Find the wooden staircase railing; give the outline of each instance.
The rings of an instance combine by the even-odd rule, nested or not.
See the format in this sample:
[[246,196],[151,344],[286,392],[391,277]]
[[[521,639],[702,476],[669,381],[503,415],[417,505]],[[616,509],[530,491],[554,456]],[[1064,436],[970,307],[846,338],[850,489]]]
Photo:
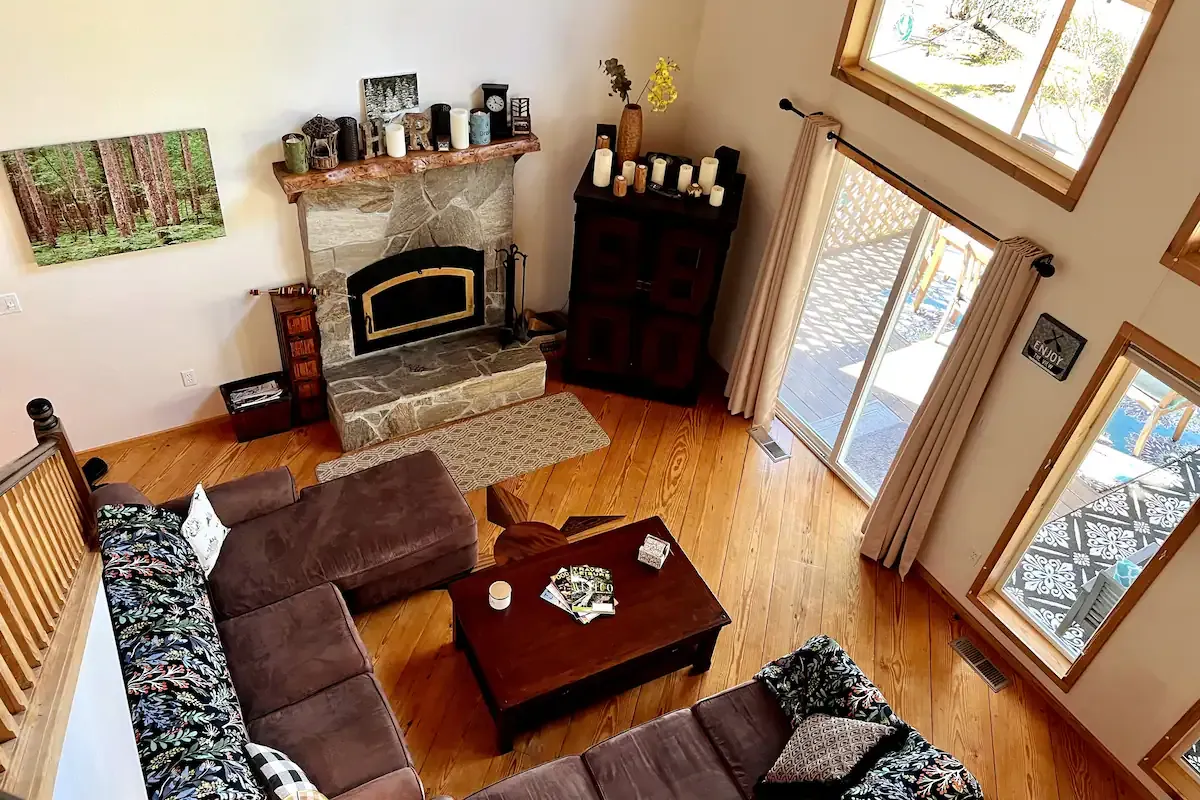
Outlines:
[[47,400],[37,398],[26,406],[39,445],[0,470],[0,774],[0,789],[24,798],[50,797],[59,757],[99,577],[99,563],[89,489],[64,428]]

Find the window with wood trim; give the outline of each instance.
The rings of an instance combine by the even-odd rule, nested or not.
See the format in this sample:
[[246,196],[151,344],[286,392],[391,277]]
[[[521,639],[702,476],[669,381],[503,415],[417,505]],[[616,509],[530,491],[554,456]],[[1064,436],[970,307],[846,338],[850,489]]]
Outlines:
[[1154,747],[1141,762],[1142,767],[1160,787],[1176,800],[1200,800],[1200,702],[1198,702],[1184,716]]
[[1039,470],[971,590],[971,599],[1067,691],[1200,521],[1200,417],[1194,413],[1200,400],[1200,368],[1128,323],[1121,330]]
[[1070,210],[1075,206],[1129,96],[1173,0],[852,0],[834,67],[834,75],[917,120]]
[[1200,198],[1197,198],[1162,260],[1162,264],[1200,285]]

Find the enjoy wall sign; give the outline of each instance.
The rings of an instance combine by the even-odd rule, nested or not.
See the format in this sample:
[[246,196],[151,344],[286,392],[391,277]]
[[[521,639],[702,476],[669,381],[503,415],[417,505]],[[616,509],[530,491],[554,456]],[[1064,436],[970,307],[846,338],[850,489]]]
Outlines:
[[1065,380],[1076,362],[1087,340],[1065,325],[1048,314],[1042,314],[1035,325],[1023,352],[1026,357],[1061,382]]

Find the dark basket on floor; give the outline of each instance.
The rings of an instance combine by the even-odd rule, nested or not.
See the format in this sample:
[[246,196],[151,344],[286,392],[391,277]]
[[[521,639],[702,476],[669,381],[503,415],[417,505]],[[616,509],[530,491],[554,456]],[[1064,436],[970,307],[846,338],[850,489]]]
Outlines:
[[[221,385],[220,390],[239,442],[245,442],[290,430],[292,426],[292,399],[286,378],[282,372],[276,372],[239,380]],[[275,379],[284,391],[280,398],[242,409],[235,409],[230,399],[230,395],[233,391],[265,382],[271,379]]]

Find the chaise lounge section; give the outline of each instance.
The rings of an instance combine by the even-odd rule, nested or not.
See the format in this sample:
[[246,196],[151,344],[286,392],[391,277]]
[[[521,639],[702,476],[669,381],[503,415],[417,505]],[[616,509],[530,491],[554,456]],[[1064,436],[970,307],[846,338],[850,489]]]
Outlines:
[[[274,470],[206,489],[215,512],[231,530],[208,580],[178,530],[191,498],[180,498],[156,507],[127,483],[100,487],[92,497],[99,517],[108,593],[139,751],[151,798],[183,796],[198,782],[229,779],[221,797],[258,799],[244,751],[245,740],[277,749],[301,765],[314,784],[332,800],[422,800],[424,792],[398,724],[355,627],[347,603],[364,608],[444,581],[473,567],[478,553],[474,515],[435,455],[422,453],[298,493],[287,469]],[[220,735],[189,730],[190,708],[221,708]],[[162,701],[149,698],[145,680],[161,682]],[[177,739],[182,729],[203,745],[184,748]],[[198,761],[191,755],[197,749],[219,754],[219,758]],[[179,675],[187,676],[187,686],[170,684]]]

